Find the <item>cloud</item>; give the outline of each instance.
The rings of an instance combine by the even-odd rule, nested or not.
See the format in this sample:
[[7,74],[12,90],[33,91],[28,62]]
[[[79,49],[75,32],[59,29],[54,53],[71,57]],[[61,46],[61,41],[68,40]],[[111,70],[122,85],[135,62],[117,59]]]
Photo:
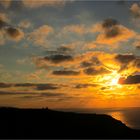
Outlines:
[[73,59],[74,58],[70,55],[65,55],[60,54],[56,55],[53,55],[44,57],[43,59],[47,61],[49,61],[53,63],[60,63],[66,61],[72,61]]
[[93,56],[93,58],[92,56],[90,60],[81,62],[80,66],[81,64],[81,67],[85,68],[83,67],[88,67],[100,65],[101,63],[97,57]]
[[139,45],[135,47],[137,48],[135,49],[138,49],[139,51],[140,47]]
[[18,26],[20,27],[18,28],[22,28],[26,29],[30,27],[31,27],[32,24],[31,23],[29,20],[24,20],[20,22]]
[[39,70],[41,69],[37,70],[34,72],[32,72],[26,75],[26,79],[30,81],[31,80],[32,81],[33,80],[37,81],[41,81],[43,73],[43,70]]
[[132,54],[119,54],[117,55],[116,55],[115,59],[121,63],[124,64],[124,63],[129,64],[127,63],[131,62],[137,58]]
[[103,44],[112,45],[120,42],[127,41],[128,41],[128,39],[132,38],[137,34],[132,30],[131,30],[120,24],[119,23],[117,20],[113,19],[107,19],[105,20],[101,23],[97,23],[93,28],[94,33],[95,32],[99,32],[99,34],[96,39],[96,43]]
[[13,41],[20,41],[23,37],[24,39],[24,33],[21,29],[14,27],[12,27],[14,26],[10,24],[10,21],[7,15],[3,13],[0,13],[0,45],[4,45],[8,38],[9,39]]
[[93,63],[89,61],[84,61],[81,63],[81,67],[89,67],[93,65]]
[[139,29],[140,25],[140,4],[136,3],[133,3],[130,8],[130,11],[132,16],[131,21],[135,26],[136,27],[138,27]]
[[68,25],[63,28],[62,31],[65,33],[71,32],[81,35],[85,34],[89,32],[88,28],[84,27],[86,26],[82,24],[78,24],[76,25]]
[[105,19],[102,24],[102,27],[106,29],[110,29],[111,27],[115,27],[114,26],[119,24],[117,20],[109,18],[110,19]]
[[75,67],[77,68],[82,61],[85,60],[85,61],[88,60],[89,56],[90,58],[92,54],[89,54],[91,53],[80,55],[82,54],[76,55],[75,56],[69,55],[72,53],[65,51],[61,51],[61,52],[57,50],[57,51],[50,52],[50,54],[46,56],[43,57],[35,56],[32,58],[33,63],[35,64],[37,68],[41,68],[46,69],[50,67],[55,67],[62,66],[66,68]]
[[10,84],[0,83],[0,88],[7,88],[13,86]]
[[67,70],[72,69],[76,69],[76,71],[83,71],[84,68],[96,67],[94,69],[98,71],[98,70],[101,71],[101,67],[105,69],[119,69],[119,66],[117,62],[114,58],[117,55],[115,54],[110,54],[102,52],[96,51],[94,52],[89,52],[72,56],[68,54],[57,54],[49,55],[45,57],[37,57],[37,56],[33,58],[33,62],[36,66],[37,68],[46,69],[48,69],[46,70],[56,68],[60,69],[60,65],[63,68],[67,68]]
[[132,54],[124,54],[108,53],[99,51],[89,52],[81,54],[78,54],[73,56],[69,55],[69,53],[64,54],[66,53],[59,54],[59,52],[55,51],[53,55],[50,55],[51,53],[47,56],[43,57],[35,57],[33,61],[33,62],[37,68],[42,69],[44,69],[50,72],[53,71],[57,71],[54,73],[59,73],[59,76],[61,72],[58,71],[67,71],[72,70],[80,72],[80,74],[76,76],[80,76],[80,77],[88,75],[101,75],[108,74],[115,70],[116,71],[121,74],[126,76],[129,75],[130,75],[135,72],[140,70],[140,57],[136,56]]
[[0,6],[1,5],[5,8],[9,8],[11,4],[12,0],[1,0],[0,2]]
[[38,0],[40,1],[36,0],[22,0],[23,5],[28,8],[36,8],[44,6],[49,6],[53,7],[60,6],[64,6],[66,1],[67,0]]
[[[21,0],[19,1],[14,1],[15,2],[20,2],[21,5],[27,8],[37,8],[45,6],[54,7],[59,7],[57,6],[61,7],[64,6],[66,2],[71,2],[74,0],[38,0],[40,1],[36,0]],[[1,0],[0,2],[0,6],[1,5],[5,8],[7,9],[8,8],[12,5],[13,2],[12,0]]]
[[7,26],[9,21],[8,16],[4,13],[0,13],[0,45],[4,45],[6,40],[5,35],[5,29]]
[[64,96],[64,93],[50,93],[46,92],[48,93],[42,93],[41,92],[40,97],[55,97],[53,96],[57,97]]
[[28,34],[27,40],[32,42],[34,44],[38,46],[47,47],[48,43],[48,42],[47,38],[50,33],[54,33],[52,32],[54,31],[52,27],[47,25],[42,25],[44,26],[40,26],[40,27],[36,29],[32,32]]
[[140,57],[138,55],[135,60],[133,62],[133,67],[139,68],[137,69],[140,70]]
[[0,31],[0,45],[4,45],[5,44],[5,40],[4,33]]
[[111,73],[110,71],[104,68],[98,68],[98,69],[94,67],[90,67],[85,69],[84,68],[84,73],[88,75],[99,75]]
[[36,90],[55,90],[60,88],[58,85],[54,84],[37,84],[36,86]]
[[2,29],[8,25],[8,21],[9,23],[10,21],[8,17],[5,13],[0,13],[0,29]]
[[117,60],[119,67],[120,65],[120,68],[118,72],[119,72],[127,76],[132,74],[140,70],[140,57],[133,54],[116,54],[115,58],[114,56],[115,60],[116,62]]
[[65,64],[63,63],[68,64],[70,61],[71,63],[74,59],[73,56],[65,54],[52,54],[54,55],[50,55],[43,57],[36,57],[36,56],[32,58],[33,63],[35,64],[37,68],[42,68],[46,69],[51,66],[51,67],[60,65],[61,64]]
[[131,75],[126,78],[121,77],[119,80],[119,83],[122,84],[140,84],[140,75]]
[[6,31],[6,33],[10,38],[11,39],[15,41],[20,41],[23,37],[24,39],[24,32],[21,30],[17,28],[9,27],[5,29]]
[[62,93],[58,93],[44,92],[40,93],[39,91],[39,93],[35,92],[31,91],[33,92],[29,92],[25,91],[27,92],[19,91],[0,91],[0,96],[7,96],[5,95],[12,96],[16,96],[14,95],[19,96],[22,98],[26,98],[29,99],[36,98],[51,97],[59,97],[65,95]]
[[79,55],[75,56],[69,55],[72,54],[66,51],[53,51],[55,52],[50,52],[50,54],[46,56],[42,57],[43,56],[35,56],[32,58],[32,62],[35,64],[36,68],[42,69],[46,69],[49,70],[53,68],[56,68],[54,69],[59,68],[60,70],[60,65],[63,69],[63,67],[69,69],[77,68],[79,67],[79,63],[85,58],[83,58],[84,56]]
[[31,63],[29,64],[33,64],[31,62],[31,58],[27,57],[19,59],[18,60],[17,58],[16,63],[20,65],[25,65]]
[[130,10],[132,14],[135,18],[139,18],[140,16],[140,5],[137,3],[133,3],[130,8]]
[[24,88],[22,87],[27,88],[31,88],[33,91],[33,89],[38,90],[54,90],[59,89],[62,85],[55,84],[49,83],[44,83],[46,84],[40,83],[0,83],[0,88],[8,88],[12,87],[15,88],[13,87],[18,88],[22,88],[20,87]]
[[62,47],[61,45],[58,49],[57,47],[57,52],[59,52],[61,54],[67,54],[73,51],[73,47],[72,49],[71,46],[68,46],[64,45]]
[[52,74],[55,75],[60,75],[58,76],[65,75],[69,76],[74,75],[79,75],[81,73],[79,71],[69,70],[56,70],[58,71],[53,71]]
[[95,84],[78,84],[74,87],[78,89],[91,87],[97,87],[99,85]]
[[115,57],[115,58],[118,62],[131,68],[131,67],[135,68],[134,67],[140,68],[140,57],[138,56],[132,55],[134,54],[117,54]]
[[32,95],[36,94],[32,92],[18,91],[0,91],[0,95],[9,95],[7,96],[12,95],[29,95],[27,94]]

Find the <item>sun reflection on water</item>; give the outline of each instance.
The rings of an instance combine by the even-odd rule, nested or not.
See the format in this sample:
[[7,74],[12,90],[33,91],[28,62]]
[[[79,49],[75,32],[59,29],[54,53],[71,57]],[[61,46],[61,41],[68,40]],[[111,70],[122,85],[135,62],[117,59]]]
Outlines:
[[127,121],[123,113],[118,111],[114,111],[116,112],[109,112],[108,115],[109,115],[116,119],[117,120],[119,120],[127,126],[130,127],[130,125]]

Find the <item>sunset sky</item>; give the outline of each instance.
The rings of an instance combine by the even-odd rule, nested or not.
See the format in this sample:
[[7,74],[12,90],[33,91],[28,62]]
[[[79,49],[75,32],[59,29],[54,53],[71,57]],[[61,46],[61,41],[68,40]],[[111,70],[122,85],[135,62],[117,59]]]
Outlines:
[[18,1],[6,0],[1,0],[0,3],[0,106],[28,107],[71,108],[119,107],[129,107],[140,106],[140,2],[136,1],[91,1],[59,0],[55,1],[51,0],[22,0]]

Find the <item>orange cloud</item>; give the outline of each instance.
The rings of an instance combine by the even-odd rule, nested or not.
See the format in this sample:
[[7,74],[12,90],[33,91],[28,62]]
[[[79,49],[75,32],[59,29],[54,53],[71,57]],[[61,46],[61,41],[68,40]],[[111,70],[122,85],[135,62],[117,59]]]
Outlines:
[[120,24],[117,20],[109,18],[110,19],[105,19],[103,22],[99,23],[96,24],[92,26],[90,31],[92,32],[99,33],[97,36],[96,41],[96,43],[108,45],[114,45],[120,42],[124,42],[127,41],[132,38],[136,36],[136,34],[133,30],[129,29],[126,27]]
[[[135,36],[136,34],[134,31],[127,28],[122,25],[119,25],[117,26],[119,31],[118,30],[119,33],[116,33],[116,36],[108,38],[108,36],[107,38],[105,32],[103,29],[99,32],[101,33],[97,36],[96,42],[100,44],[104,44],[111,45],[121,42],[127,41]],[[117,32],[117,28],[116,31]],[[113,33],[113,30],[112,31]],[[115,33],[115,30],[114,31]]]
[[65,33],[66,31],[66,33],[69,32],[78,33],[76,34],[82,35],[88,33],[88,29],[84,26],[86,25],[80,24],[76,24],[78,25],[68,25],[63,28],[63,32]]
[[53,31],[54,31],[52,27],[47,25],[44,25],[42,26],[37,29],[36,29],[32,32],[28,34],[27,40],[31,41],[36,45],[42,46],[43,47],[47,47],[47,39],[46,41],[47,36],[51,33],[53,33]]
[[138,18],[139,16],[140,18],[140,5],[137,3],[133,3],[130,8],[130,10],[134,17]]
[[7,15],[7,14],[4,13],[0,13],[0,21],[6,22],[5,23],[10,21]]
[[26,29],[30,27],[31,27],[31,22],[28,20],[24,20],[20,22],[18,26],[21,28],[25,28]]

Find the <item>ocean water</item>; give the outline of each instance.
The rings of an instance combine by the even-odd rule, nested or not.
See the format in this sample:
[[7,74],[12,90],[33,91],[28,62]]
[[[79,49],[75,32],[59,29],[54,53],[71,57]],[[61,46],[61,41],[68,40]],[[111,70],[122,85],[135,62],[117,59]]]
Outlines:
[[107,114],[118,120],[119,120],[127,126],[131,128],[138,129],[140,129],[140,107],[134,107],[132,108],[113,108],[97,109],[63,109],[63,111],[70,111],[74,112],[87,113],[105,114]]

